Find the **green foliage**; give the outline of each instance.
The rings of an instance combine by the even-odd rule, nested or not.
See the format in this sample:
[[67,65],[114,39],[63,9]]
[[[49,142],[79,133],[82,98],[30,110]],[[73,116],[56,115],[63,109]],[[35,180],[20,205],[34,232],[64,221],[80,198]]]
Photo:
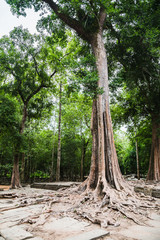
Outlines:
[[160,110],[160,86],[159,63],[159,48],[158,44],[160,36],[160,31],[158,23],[154,23],[156,17],[159,11],[159,3],[155,0],[151,1],[137,1],[139,2],[130,1],[130,8],[128,8],[128,1],[120,1],[118,11],[123,13],[118,15],[114,14],[110,16],[115,23],[116,24],[114,28],[110,26],[109,29],[108,39],[109,43],[107,46],[109,53],[109,61],[111,61],[111,64],[117,62],[120,66],[119,80],[121,84],[125,83],[126,92],[130,91],[130,100],[129,104],[136,104],[132,103],[137,101],[137,105],[141,111],[141,115],[154,115],[159,114]]
[[43,172],[44,171],[37,170],[37,171],[31,174],[30,177],[36,179],[47,179],[51,176],[50,175]]
[[[87,98],[81,93],[72,92],[69,99],[65,101],[62,105],[62,151],[61,170],[61,174],[64,179],[76,180],[80,178],[80,171],[82,151],[82,147],[83,141],[91,141],[90,125],[91,113],[91,107],[92,103],[91,98]],[[84,163],[84,175],[88,175],[89,170],[90,166],[91,152],[91,145],[88,145],[86,153]]]
[[5,134],[7,131],[8,135],[9,133],[13,133],[11,134],[14,135],[16,134],[18,128],[18,124],[20,119],[19,118],[18,104],[16,100],[17,99],[13,99],[6,95],[1,95],[0,98],[0,124],[1,134]]
[[[123,175],[130,174],[135,174],[135,176],[137,172],[136,151],[135,133],[130,131],[126,132],[121,131],[117,130],[114,134],[116,150],[117,150],[117,154],[121,171]],[[143,122],[143,126],[139,127],[137,131],[136,137],[138,145],[138,155],[140,163],[140,175],[142,176],[146,175],[148,170],[149,160],[151,145],[151,135],[149,121],[146,125],[146,122]]]
[[130,141],[125,132],[121,131],[116,131],[114,134],[115,144],[118,158],[119,164],[122,174],[131,174],[136,173],[136,160],[135,149],[132,145]]
[[[68,15],[74,16],[77,20],[81,21],[82,26],[88,31],[90,32],[97,31],[98,27],[98,23],[97,19],[99,7],[104,3],[100,1],[89,2],[85,0],[81,1],[77,0],[72,0],[68,1],[60,0],[58,3],[60,8],[63,9],[63,12]],[[44,10],[47,5],[46,3],[45,5],[45,1],[35,0],[34,1],[30,0],[21,1],[17,0],[12,1],[10,0],[6,0],[7,3],[11,5],[12,12],[17,14],[18,15],[26,15],[25,10],[27,8],[29,8],[34,7],[35,11],[41,10],[44,11]]]
[[48,73],[48,68],[46,52],[46,48],[43,46],[44,42],[40,36],[32,35],[26,29],[22,29],[22,27],[18,27],[10,32],[10,36],[8,37],[5,36],[0,39],[0,58],[1,62],[0,67],[1,71],[7,73],[7,82],[5,78],[2,83],[2,88],[7,92],[11,93],[13,96],[18,97],[22,100],[22,102],[27,104],[36,93],[38,93],[41,88],[46,88],[51,86],[51,78]]
[[[63,84],[64,92],[62,98],[63,113],[62,154],[62,175],[67,178],[79,178],[80,172],[80,166],[82,138],[90,139],[90,130],[88,126],[90,126],[91,110],[91,101],[90,97],[85,97],[81,94],[77,94],[81,86],[77,81],[77,89],[73,89],[70,80],[76,78],[76,74],[72,71],[68,73],[68,69],[75,64],[76,60],[75,56],[78,57],[78,50],[74,51],[77,42],[75,38],[71,41],[72,36],[69,31],[70,40],[69,44],[63,43],[65,50],[61,50],[61,43],[55,42],[54,36],[48,37],[45,42],[41,37],[30,35],[28,31],[24,30],[21,27],[13,30],[10,34],[10,38],[3,37],[0,42],[1,46],[1,55],[2,63],[0,66],[3,71],[8,73],[6,80],[4,75],[1,87],[1,91],[7,91],[11,102],[16,103],[19,119],[13,119],[17,127],[15,132],[19,137],[19,145],[20,161],[23,153],[25,157],[25,169],[26,179],[46,178],[51,174],[51,161],[53,145],[53,137],[55,150],[54,157],[54,173],[56,170],[57,146],[57,135],[55,138],[52,131],[45,129],[48,123],[47,119],[50,115],[53,103],[53,92],[55,96],[58,94],[58,83],[63,80]],[[11,164],[14,152],[14,143],[17,138],[11,132],[12,140],[10,143],[5,136],[5,141],[9,144],[8,149],[2,146],[1,152],[3,148],[1,163],[6,164],[7,151],[9,153],[8,162]],[[23,135],[19,135],[19,130],[22,114],[23,103],[25,104],[28,100],[26,129],[24,131]],[[91,154],[90,148],[86,153],[85,166],[86,175],[88,173],[89,165]],[[48,71],[54,72],[54,66],[58,72],[54,84],[49,77]],[[33,94],[41,84],[47,84],[47,88],[43,88],[40,93]],[[14,117],[13,112],[6,112],[7,114],[11,113],[10,118]],[[66,100],[66,95],[71,98]],[[66,72],[63,69],[69,67]],[[14,109],[10,103],[12,111]],[[89,72],[86,71],[86,77]],[[0,140],[0,146],[3,144]],[[56,103],[54,107],[56,109]],[[94,76],[89,75],[93,78]],[[11,126],[13,127],[12,121]]]
[[0,167],[1,177],[9,177],[7,178],[11,177],[12,168],[12,164],[1,165],[0,163]]
[[[113,94],[112,103],[112,118],[115,125],[127,124],[128,131],[131,141],[130,151],[126,161],[127,171],[131,171],[131,165],[134,170],[137,162],[131,159],[136,159],[135,142],[137,139],[139,152],[140,166],[140,170],[141,174],[146,174],[149,164],[148,165],[151,146],[152,133],[151,124],[152,119],[156,116],[158,122],[160,119],[159,115],[160,111],[160,100],[159,49],[158,43],[160,36],[159,19],[155,20],[159,11],[159,2],[155,0],[149,1],[119,1],[119,6],[117,10],[120,14],[114,13],[110,14],[108,21],[108,42],[107,47],[109,63],[113,66],[113,70],[117,68],[116,74],[113,73],[110,85]],[[128,8],[128,3],[130,3],[130,8]]]

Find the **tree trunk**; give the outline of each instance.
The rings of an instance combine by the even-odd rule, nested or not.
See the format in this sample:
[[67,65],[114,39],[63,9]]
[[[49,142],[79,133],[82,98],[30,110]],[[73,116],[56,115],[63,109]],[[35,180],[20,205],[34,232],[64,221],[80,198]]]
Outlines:
[[26,183],[30,182],[30,160],[28,152],[26,156],[25,167],[24,181]]
[[21,182],[23,182],[24,184],[25,180],[25,169],[26,165],[25,160],[25,153],[22,153],[21,160],[21,175],[20,173],[21,177]]
[[51,168],[50,181],[53,181],[54,179],[54,154],[55,150],[54,152],[55,148],[55,145],[54,147],[55,141],[55,125],[54,123],[53,138],[54,136],[53,141],[52,155],[51,162]]
[[93,141],[92,150],[92,154],[90,174],[87,180],[87,185],[84,187],[95,189],[98,195],[108,190],[108,187],[111,187],[117,190],[121,190],[123,189],[127,190],[127,185],[121,174],[119,166],[114,142],[112,125],[110,113],[109,102],[108,74],[107,65],[107,60],[106,53],[104,45],[102,38],[102,32],[101,30],[94,35],[91,44],[94,55],[96,59],[96,64],[99,77],[98,87],[103,89],[103,94],[99,95],[93,102],[92,115],[92,124],[91,128]]
[[81,160],[81,181],[85,180],[84,179],[84,164],[85,156],[87,148],[87,146],[89,142],[89,139],[86,143],[85,138],[82,138],[82,145]]
[[11,188],[17,188],[21,187],[20,181],[19,170],[19,153],[17,152],[16,154],[15,152],[14,159],[12,174],[11,183]]
[[[20,154],[19,149],[20,151],[20,144],[22,143],[18,143],[17,145],[16,143],[14,158],[13,168],[11,182],[11,188],[17,188],[21,187],[20,179],[19,168],[19,160]],[[25,127],[25,123],[27,118],[27,104],[24,104],[23,111],[23,115],[22,120],[20,125],[19,134],[22,135]]]
[[152,117],[152,140],[151,153],[150,157],[149,168],[147,176],[147,180],[151,180],[160,181],[160,123],[158,122],[159,118],[160,117],[156,116]]
[[137,169],[137,176],[138,180],[140,180],[140,176],[139,165],[139,160],[138,147],[138,143],[136,138],[136,155]]
[[59,98],[59,116],[58,131],[58,145],[57,160],[57,164],[56,177],[56,181],[60,181],[60,171],[61,155],[61,99],[62,87],[62,83],[60,83],[60,87]]

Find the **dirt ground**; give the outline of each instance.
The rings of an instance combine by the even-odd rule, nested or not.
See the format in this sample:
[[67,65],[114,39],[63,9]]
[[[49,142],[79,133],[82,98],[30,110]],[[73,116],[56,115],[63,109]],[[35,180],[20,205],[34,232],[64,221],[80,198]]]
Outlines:
[[[99,202],[95,202],[91,204],[90,200],[85,196],[82,197],[78,192],[75,187],[68,189],[62,189],[55,191],[40,189],[34,189],[29,186],[20,189],[10,190],[8,186],[0,186],[0,188],[5,190],[0,191],[0,232],[5,229],[10,229],[15,226],[17,226],[24,229],[35,237],[39,237],[44,240],[64,240],[75,236],[77,240],[79,239],[80,234],[100,229],[106,230],[110,234],[106,236],[97,239],[114,240],[160,240],[160,199],[149,199],[155,203],[155,208],[152,207],[146,210],[148,216],[139,224],[136,223],[117,211],[114,212],[110,209],[99,207]],[[105,220],[107,217],[107,223]],[[101,225],[99,219],[101,219]]]

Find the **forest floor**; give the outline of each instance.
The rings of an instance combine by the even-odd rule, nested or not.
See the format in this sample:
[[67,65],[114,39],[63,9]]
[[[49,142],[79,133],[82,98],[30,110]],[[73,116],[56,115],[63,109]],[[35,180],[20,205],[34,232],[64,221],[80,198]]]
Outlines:
[[[90,199],[86,196],[79,193],[76,185],[70,188],[56,190],[58,191],[30,188],[29,186],[19,189],[9,190],[8,187],[0,186],[0,188],[5,190],[0,191],[0,240],[20,240],[24,239],[39,240],[88,240],[93,239],[116,240],[160,240],[160,198],[149,197],[150,203],[154,202],[154,207],[145,210],[149,215],[142,222],[139,216],[139,225],[118,211],[113,212],[113,210],[100,207],[100,203]],[[99,219],[103,220],[107,217],[107,223],[102,221],[100,223]],[[136,185],[136,181],[130,183]],[[156,187],[160,188],[160,182]],[[149,184],[154,188],[155,184]],[[137,194],[138,197],[143,194]],[[93,234],[95,238],[91,237]],[[140,185],[142,186],[142,181]]]

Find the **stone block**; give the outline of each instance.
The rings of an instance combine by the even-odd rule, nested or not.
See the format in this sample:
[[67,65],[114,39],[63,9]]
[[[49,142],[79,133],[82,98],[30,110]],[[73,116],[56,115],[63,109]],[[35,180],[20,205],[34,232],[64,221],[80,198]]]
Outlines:
[[152,197],[159,198],[160,198],[160,189],[152,189]]
[[31,184],[31,188],[37,188],[51,190],[55,190],[55,191],[61,188],[68,188],[74,185],[78,185],[81,183],[79,182],[60,182],[44,183],[40,183],[34,182],[36,183]]
[[96,230],[87,232],[80,234],[76,236],[65,239],[66,240],[93,240],[97,239],[101,237],[103,237],[110,234],[108,233],[110,232],[108,232],[104,230],[98,229]]
[[45,189],[46,184],[44,183],[33,183],[33,185],[32,183],[30,187],[32,188]]
[[42,238],[38,237],[34,237],[34,238],[29,239],[31,240],[44,240]]
[[144,188],[139,186],[135,186],[134,189],[135,193],[136,192],[144,193]]
[[150,196],[152,196],[152,188],[144,187],[144,194]]
[[0,230],[0,235],[6,240],[23,240],[28,239],[33,237],[33,235],[22,228],[23,227],[16,226],[8,228],[7,228]]
[[47,222],[43,225],[43,229],[46,231],[52,231],[67,232],[80,231],[85,230],[83,229],[89,225],[89,223],[83,222],[81,222],[73,218],[67,217],[66,217],[59,219],[53,218],[51,221]]
[[153,188],[150,186],[142,186],[144,187],[139,186],[135,186],[134,188],[135,192],[145,193],[143,194],[148,195],[156,198],[160,198],[160,188]]

